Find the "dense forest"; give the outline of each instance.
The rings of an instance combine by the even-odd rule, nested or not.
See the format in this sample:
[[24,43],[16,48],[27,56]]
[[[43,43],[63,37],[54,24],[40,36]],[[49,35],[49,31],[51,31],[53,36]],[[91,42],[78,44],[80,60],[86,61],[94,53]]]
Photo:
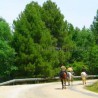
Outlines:
[[13,21],[13,25],[12,30],[6,20],[2,18],[0,18],[0,81],[4,81],[6,80],[18,78],[45,77],[53,77],[58,76],[60,69],[61,64],[64,64],[66,67],[71,66],[73,67],[75,74],[76,75],[80,75],[82,68],[86,69],[88,74],[98,74],[98,10],[91,25],[89,29],[84,26],[81,30],[77,27],[75,27],[65,19],[64,20],[64,15],[62,14],[60,10],[55,3],[50,0],[47,0],[46,3],[45,1],[41,7],[37,2],[32,2],[26,5],[25,9],[20,14],[17,19]]

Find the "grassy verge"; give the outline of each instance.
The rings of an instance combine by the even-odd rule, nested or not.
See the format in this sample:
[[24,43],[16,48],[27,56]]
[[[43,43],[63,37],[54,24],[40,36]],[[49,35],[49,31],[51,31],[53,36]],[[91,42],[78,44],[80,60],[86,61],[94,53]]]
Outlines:
[[85,87],[87,88],[85,89],[98,93],[98,80],[97,82],[91,85]]

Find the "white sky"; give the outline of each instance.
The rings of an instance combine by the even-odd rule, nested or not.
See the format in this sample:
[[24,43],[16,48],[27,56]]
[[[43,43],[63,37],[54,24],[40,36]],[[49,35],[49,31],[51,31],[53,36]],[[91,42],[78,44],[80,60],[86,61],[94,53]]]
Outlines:
[[[54,2],[55,2],[63,15],[64,15],[65,19],[66,20],[70,23],[74,25],[73,26],[81,28],[84,26],[86,26],[86,28],[89,28],[90,24],[91,25],[94,18],[95,15],[96,17],[96,12],[98,9],[98,0],[50,0]],[[39,5],[41,5],[46,1],[48,0],[1,0],[0,3],[0,17],[4,18],[10,25],[12,24],[14,19],[16,19],[21,12],[22,11],[23,11],[26,5],[27,4],[31,2],[32,1],[37,1]]]

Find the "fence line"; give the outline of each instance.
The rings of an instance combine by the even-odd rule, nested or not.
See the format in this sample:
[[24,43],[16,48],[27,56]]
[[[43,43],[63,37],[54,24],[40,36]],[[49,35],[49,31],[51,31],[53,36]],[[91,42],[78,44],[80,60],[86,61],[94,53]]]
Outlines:
[[[59,78],[60,77],[56,77],[52,78],[29,78],[19,79],[15,79],[11,80],[1,83],[0,82],[0,86],[11,84],[15,85],[14,84],[19,82],[23,82],[30,81],[28,82],[33,81],[31,82],[36,81],[49,80],[49,79],[54,80],[52,79],[58,80]],[[94,78],[98,77],[98,75],[88,75],[87,78]],[[81,78],[81,76],[74,76],[74,78]]]

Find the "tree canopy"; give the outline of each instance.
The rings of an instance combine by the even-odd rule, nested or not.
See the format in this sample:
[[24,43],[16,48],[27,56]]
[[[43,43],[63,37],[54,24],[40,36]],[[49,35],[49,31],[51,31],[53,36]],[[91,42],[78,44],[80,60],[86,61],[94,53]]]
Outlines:
[[[55,3],[50,0],[45,1],[41,7],[38,3],[33,1],[26,5],[25,9],[20,14],[17,19],[13,21],[13,32],[10,28],[8,23],[2,18],[0,18],[0,70],[1,71],[0,76],[3,78],[12,78],[37,77],[51,77],[58,76],[58,74],[60,70],[60,67],[63,63],[66,67],[71,66],[72,66],[76,74],[78,76],[84,67],[87,70],[88,74],[97,74],[98,66],[98,48],[98,40],[97,36],[98,30],[98,15],[96,15],[92,24],[91,23],[91,28],[88,28],[84,27],[80,30],[77,26],[76,28],[70,23],[66,20],[64,19],[64,15],[62,14],[60,10]],[[97,13],[98,14],[98,10]]]
[[0,18],[0,77],[2,82],[2,79],[5,79],[3,78],[8,79],[8,76],[9,78],[12,71],[13,71],[15,67],[14,66],[13,64],[14,62],[13,63],[14,59],[15,51],[14,50],[10,45],[11,39],[12,41],[12,36],[10,28],[8,23],[2,18]]

